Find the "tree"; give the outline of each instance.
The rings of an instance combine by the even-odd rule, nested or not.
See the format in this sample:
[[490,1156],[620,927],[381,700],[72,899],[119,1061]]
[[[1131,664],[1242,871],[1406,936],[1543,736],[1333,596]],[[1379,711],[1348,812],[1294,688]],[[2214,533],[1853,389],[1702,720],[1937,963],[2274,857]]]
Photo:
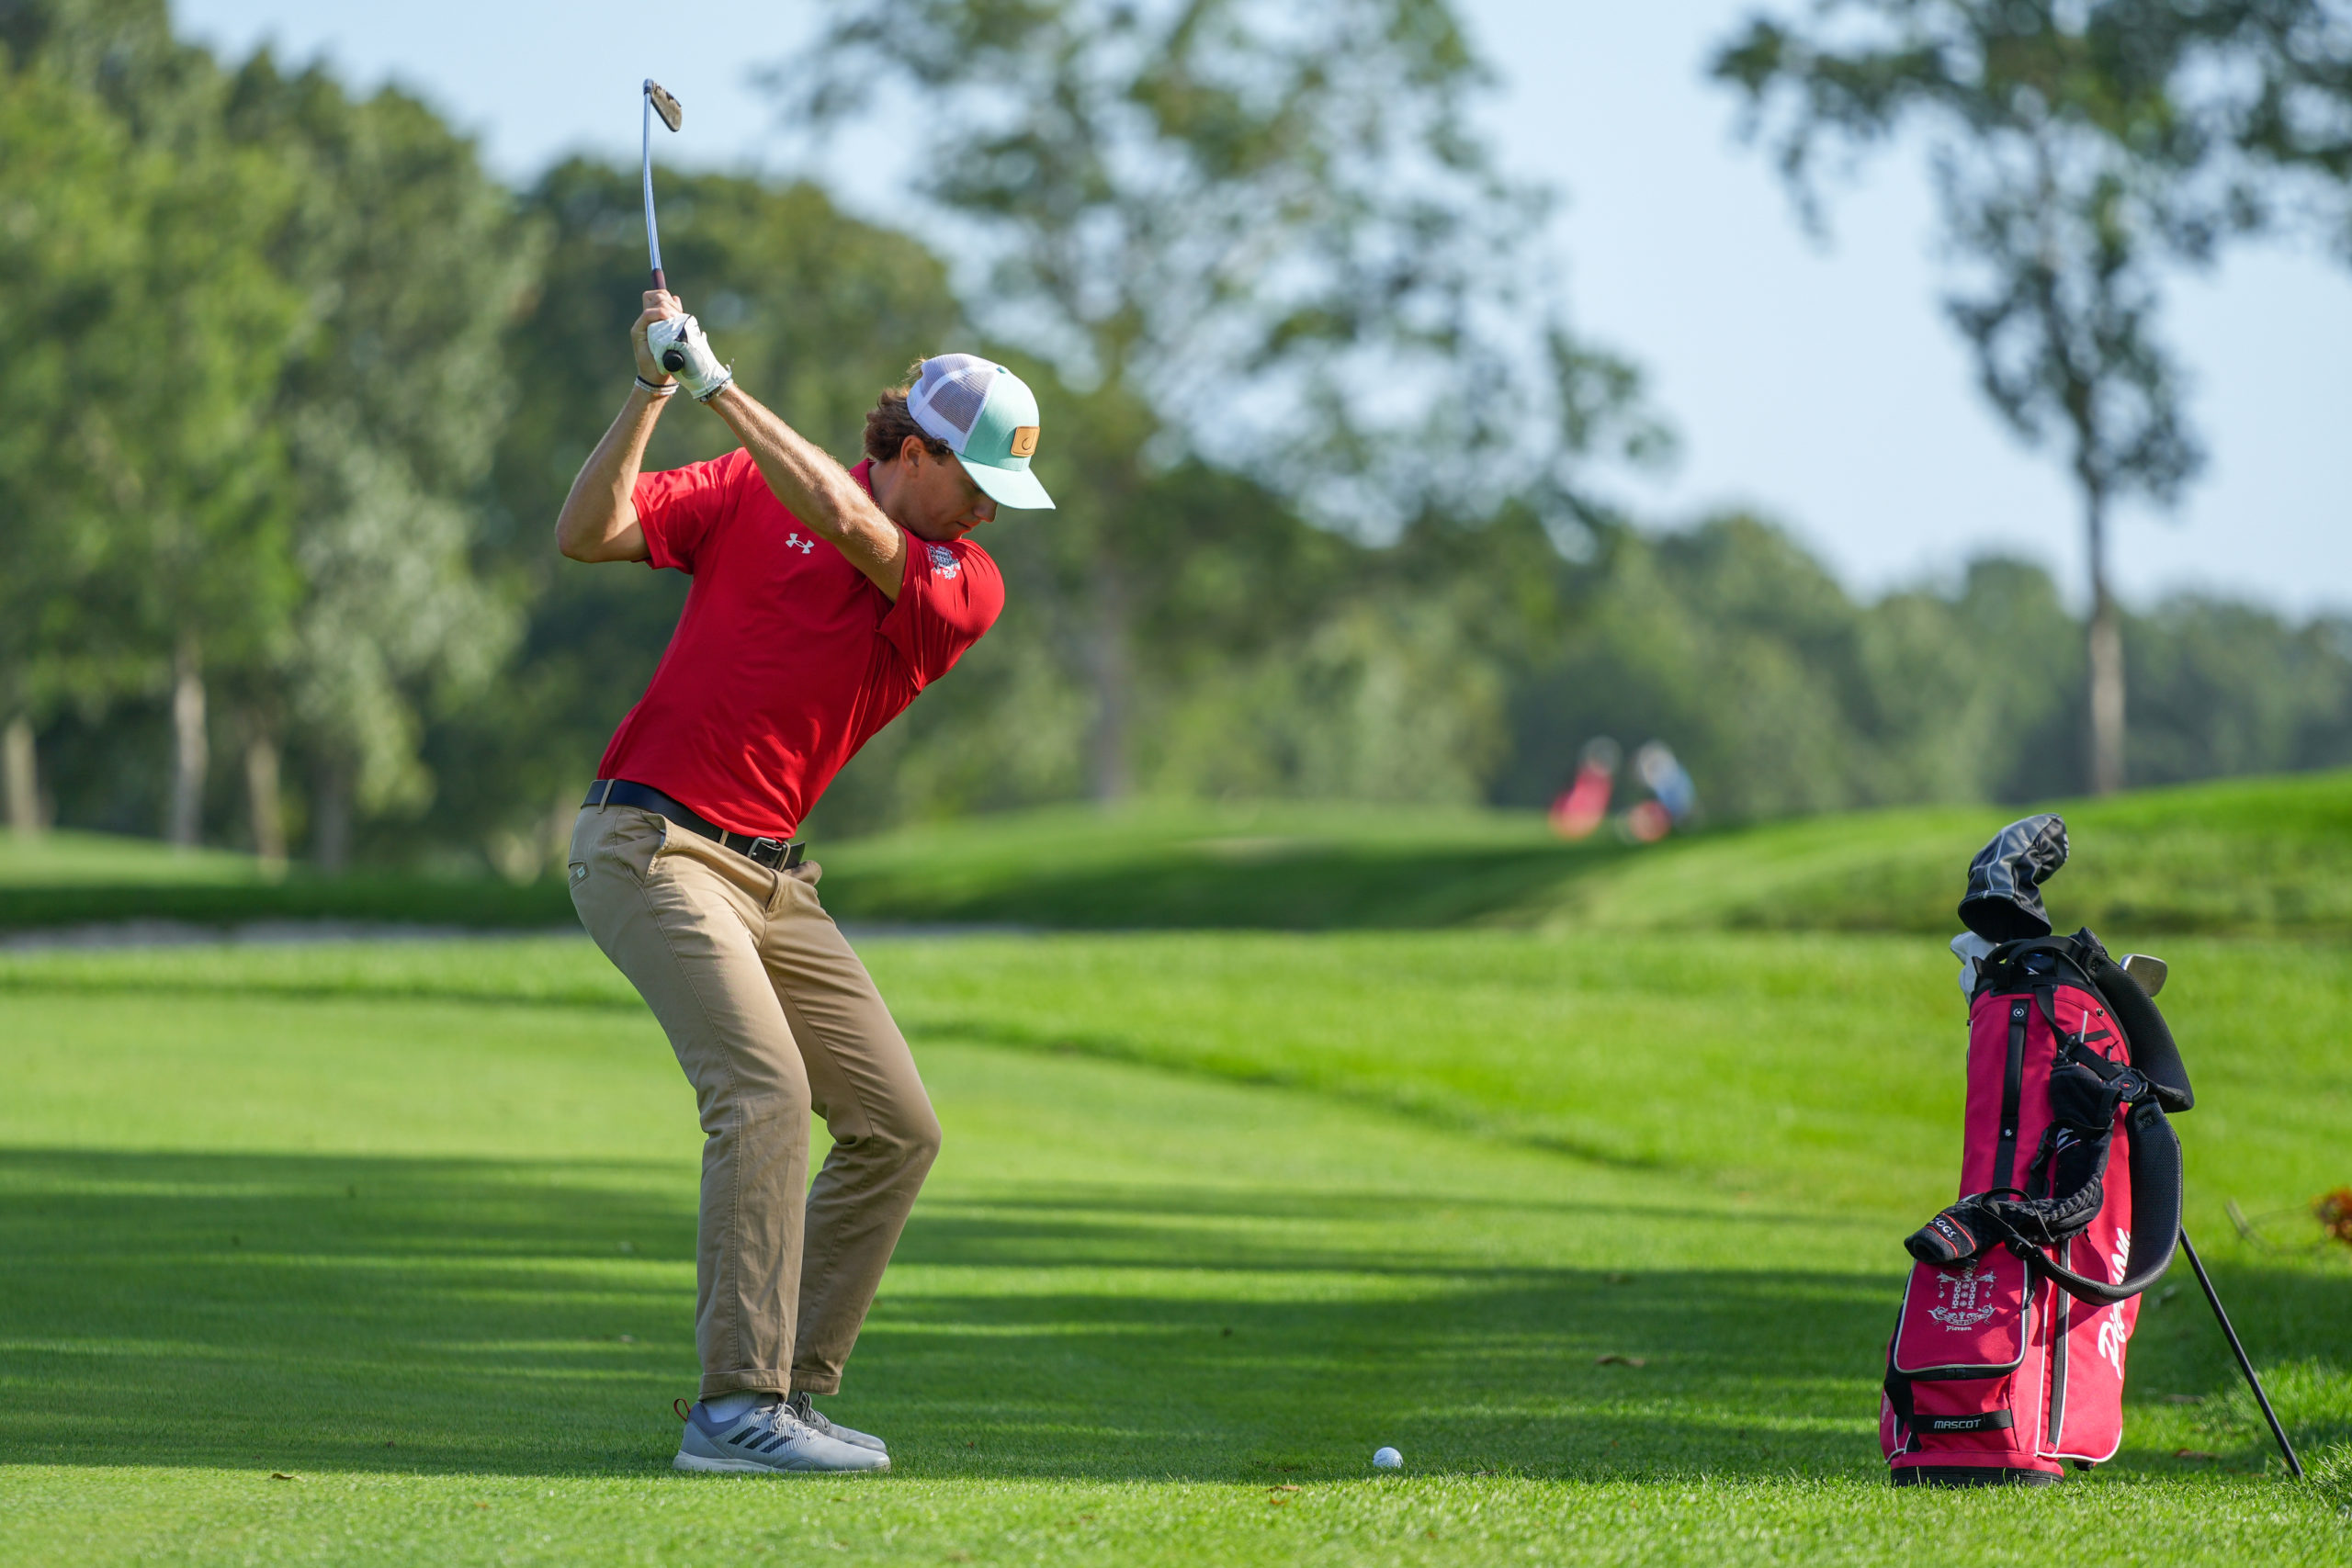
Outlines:
[[[1516,493],[1540,491],[1566,525],[1577,512],[1576,461],[1607,440],[1653,445],[1656,433],[1622,420],[1634,392],[1631,372],[1568,334],[1535,245],[1545,200],[1502,177],[1466,117],[1487,77],[1445,0],[1189,0],[1148,7],[1114,0],[857,0],[839,9],[816,47],[773,73],[789,123],[826,131],[889,107],[893,128],[912,127],[918,191],[973,258],[961,291],[979,325],[1041,355],[1081,395],[1103,400],[1078,497],[1055,521],[1089,619],[1082,657],[1094,695],[1093,781],[1099,796],[1119,795],[1131,783],[1137,580],[1171,566],[1165,554],[1144,554],[1128,523],[1151,472],[1185,453],[1254,476],[1322,521],[1378,538],[1430,510],[1480,512]],[[888,92],[911,90],[913,113]]]
[[320,67],[285,75],[265,51],[234,73],[221,113],[230,138],[290,170],[299,195],[270,244],[273,264],[304,299],[307,331],[277,383],[272,419],[284,439],[288,468],[291,561],[300,584],[286,635],[242,684],[240,722],[254,845],[266,858],[285,856],[279,753],[288,736],[310,761],[312,858],[339,870],[350,857],[355,816],[420,809],[432,789],[418,752],[428,705],[479,693],[510,651],[519,619],[509,595],[477,571],[490,463],[513,386],[508,355],[515,310],[539,266],[539,234],[519,216],[514,196],[481,170],[471,145],[415,99],[390,87],[357,101]]
[[36,728],[51,709],[74,697],[98,700],[137,682],[137,663],[103,617],[90,615],[85,596],[108,550],[109,521],[100,486],[76,455],[77,368],[115,324],[106,281],[130,270],[143,241],[136,215],[119,203],[130,152],[123,131],[95,98],[34,74],[0,72],[0,273],[10,284],[0,299],[0,332],[15,345],[11,374],[0,380],[0,552],[9,566],[0,576],[0,775],[10,829],[29,836],[42,826]]
[[2169,507],[2199,468],[2202,455],[2181,406],[2181,373],[2156,330],[2165,263],[2209,264],[2225,240],[2310,216],[2303,196],[2326,195],[2352,174],[2352,19],[2339,0],[1824,0],[1804,28],[1758,17],[1715,56],[1714,74],[1747,94],[1751,135],[1772,122],[1781,168],[1810,220],[1818,218],[1813,174],[1825,141],[1863,149],[1915,127],[1927,133],[1946,239],[1971,276],[1947,300],[1948,313],[1970,343],[1987,400],[2029,443],[2061,437],[2083,512],[2091,587],[2086,662],[2090,785],[2101,794],[2121,787],[2125,774],[2125,681],[2120,617],[2109,587],[2109,531],[2117,503],[2135,496]]
[[257,660],[284,632],[293,581],[287,551],[283,447],[266,415],[280,367],[302,328],[301,302],[264,253],[295,195],[288,171],[264,152],[232,144],[220,133],[220,76],[206,53],[174,41],[164,7],[148,0],[14,0],[0,10],[0,35],[18,76],[42,79],[103,106],[102,116],[77,115],[74,129],[114,157],[107,196],[136,243],[115,252],[107,269],[77,279],[83,325],[57,334],[74,345],[70,381],[59,392],[72,426],[56,457],[77,472],[64,493],[81,495],[104,527],[82,529],[82,569],[70,608],[55,604],[64,582],[51,582],[44,613],[79,620],[83,661],[161,675],[167,689],[173,743],[164,831],[179,846],[198,841],[210,752],[207,672]]

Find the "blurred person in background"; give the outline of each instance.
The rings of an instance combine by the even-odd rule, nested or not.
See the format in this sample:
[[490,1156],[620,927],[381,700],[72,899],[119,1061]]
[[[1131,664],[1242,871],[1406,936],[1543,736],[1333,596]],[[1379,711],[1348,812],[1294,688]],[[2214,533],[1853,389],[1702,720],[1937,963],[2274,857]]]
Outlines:
[[1614,778],[1622,760],[1622,750],[1612,739],[1603,735],[1589,740],[1583,749],[1578,768],[1571,782],[1554,800],[1548,816],[1555,831],[1562,838],[1577,841],[1589,836],[1606,817],[1613,791]]

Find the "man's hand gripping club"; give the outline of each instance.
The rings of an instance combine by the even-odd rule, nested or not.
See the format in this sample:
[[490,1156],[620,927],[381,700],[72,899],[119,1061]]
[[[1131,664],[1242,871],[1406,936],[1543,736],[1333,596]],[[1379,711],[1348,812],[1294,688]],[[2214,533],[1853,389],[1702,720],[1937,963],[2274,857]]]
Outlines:
[[732,382],[731,371],[718,361],[696,319],[678,309],[674,296],[664,294],[659,297],[667,303],[649,308],[635,332],[640,377],[657,388],[673,378],[698,400],[706,402]]

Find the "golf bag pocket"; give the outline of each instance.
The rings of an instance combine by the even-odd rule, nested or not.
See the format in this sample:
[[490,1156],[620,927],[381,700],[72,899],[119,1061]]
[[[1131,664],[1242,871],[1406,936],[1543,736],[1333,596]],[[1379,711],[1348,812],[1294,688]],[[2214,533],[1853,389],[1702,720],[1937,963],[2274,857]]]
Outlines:
[[2009,1470],[2036,1468],[2039,1414],[2042,1406],[2051,1292],[2014,1253],[1998,1247],[1959,1266],[1915,1265],[1889,1354],[1882,1416],[1882,1450],[1898,1472],[1913,1466]]
[[2025,1262],[2006,1248],[1995,1248],[1953,1268],[1914,1264],[1891,1352],[1891,1371],[1911,1379],[1944,1382],[1996,1377],[2015,1370],[2024,1359],[2030,1338],[2029,1299],[2032,1285]]

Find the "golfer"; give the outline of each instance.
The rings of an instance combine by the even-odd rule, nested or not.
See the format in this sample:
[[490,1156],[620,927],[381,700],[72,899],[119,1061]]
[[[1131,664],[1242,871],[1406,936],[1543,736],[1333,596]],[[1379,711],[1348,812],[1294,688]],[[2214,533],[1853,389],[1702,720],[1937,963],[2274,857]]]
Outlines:
[[[909,1047],[861,963],[822,908],[795,831],[843,763],[989,629],[1003,604],[999,569],[967,536],[1003,507],[1052,506],[1030,468],[1040,417],[1029,387],[994,362],[964,354],[930,358],[866,415],[864,463],[848,471],[740,389],[672,294],[650,291],[633,333],[638,384],[576,479],[556,525],[561,553],[580,562],[639,561],[693,578],[684,612],[647,690],[614,734],[578,819],[568,857],[572,898],[585,927],[663,1026],[697,1100],[704,1143],[698,1226],[696,1338],[702,1378],[675,1461],[678,1469],[763,1473],[887,1470],[883,1441],[827,1421],[808,1399],[834,1392],[941,1135]],[[639,472],[654,423],[681,387],[724,420],[742,445],[728,456],[670,472]],[[824,1118],[832,1144],[812,1185],[808,1175],[810,1111]]]

